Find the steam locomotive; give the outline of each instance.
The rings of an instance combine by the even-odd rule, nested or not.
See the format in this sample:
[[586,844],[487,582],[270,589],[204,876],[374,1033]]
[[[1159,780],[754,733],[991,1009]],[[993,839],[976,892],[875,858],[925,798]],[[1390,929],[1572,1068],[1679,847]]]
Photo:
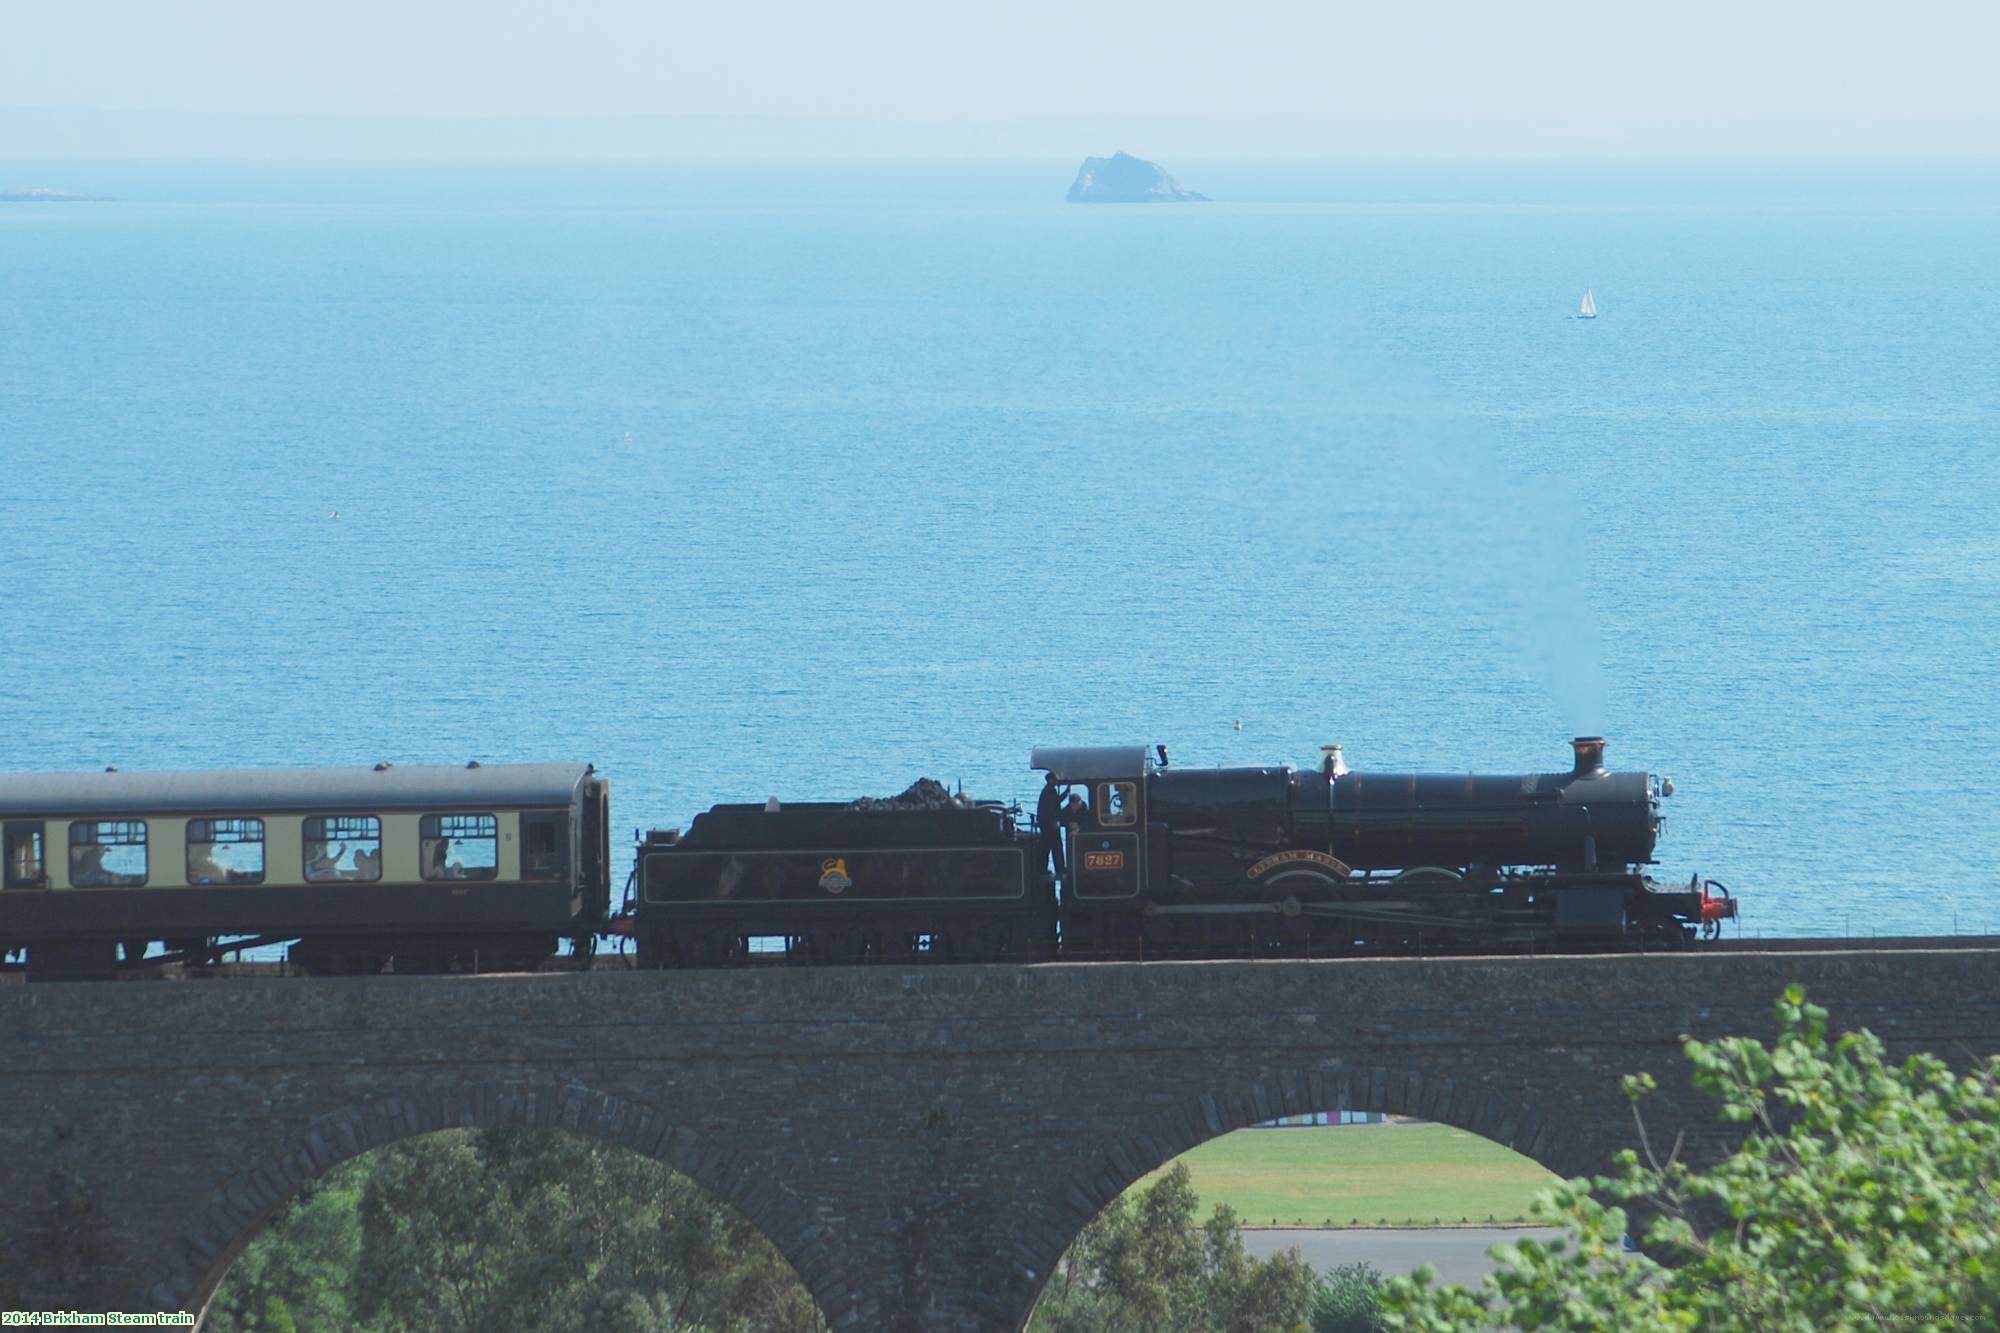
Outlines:
[[1331,956],[1409,952],[1674,946],[1717,933],[1737,909],[1729,890],[1713,881],[1663,889],[1640,869],[1653,861],[1665,786],[1644,773],[1607,773],[1602,737],[1577,738],[1568,772],[1496,776],[1349,772],[1336,745],[1318,767],[1173,768],[1164,746],[1042,747],[1030,759],[1047,781],[1035,827],[1023,828],[1016,808],[919,791],[891,801],[713,806],[680,831],[651,832],[639,847],[631,897],[615,928],[636,938],[641,962],[664,967],[714,967],[771,955],[802,962]]
[[1331,956],[1413,952],[1671,947],[1716,934],[1737,905],[1714,880],[1668,890],[1647,877],[1669,781],[1603,770],[1603,739],[1578,738],[1569,772],[1500,776],[1350,772],[1334,746],[1319,767],[1175,768],[1163,747],[1040,747],[1031,755],[1046,784],[1032,822],[1015,805],[957,797],[931,782],[889,800],[718,805],[641,840],[623,909],[610,911],[609,785],[586,764],[0,776],[0,960],[36,979],[87,979],[174,962],[203,967],[255,946],[285,945],[295,967],[312,974],[516,970],[544,963],[565,938],[587,955],[604,935],[634,940],[642,966],[712,968],[765,960],[804,963]]

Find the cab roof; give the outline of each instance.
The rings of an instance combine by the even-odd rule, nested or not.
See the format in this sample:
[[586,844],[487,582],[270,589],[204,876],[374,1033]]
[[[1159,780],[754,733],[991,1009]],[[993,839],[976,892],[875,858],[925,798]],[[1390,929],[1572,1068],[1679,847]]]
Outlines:
[[1152,749],[1143,745],[1127,746],[1037,746],[1031,753],[1030,768],[1036,770],[1047,770],[1059,781],[1085,781],[1103,778],[1133,778],[1150,771],[1154,761]]
[[125,772],[0,774],[0,816],[206,814],[232,812],[482,807],[569,806],[593,766],[549,763],[448,766],[409,766]]

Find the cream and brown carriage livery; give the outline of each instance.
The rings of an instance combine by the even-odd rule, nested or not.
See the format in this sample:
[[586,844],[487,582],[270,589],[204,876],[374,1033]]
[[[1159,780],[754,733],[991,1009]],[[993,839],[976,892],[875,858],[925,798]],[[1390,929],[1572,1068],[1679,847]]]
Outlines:
[[553,953],[564,935],[591,941],[604,920],[609,898],[608,787],[587,764],[436,766],[0,775],[0,948],[34,977],[105,977],[123,966],[214,962],[226,951],[283,943],[292,962],[311,972],[506,970],[533,966]]

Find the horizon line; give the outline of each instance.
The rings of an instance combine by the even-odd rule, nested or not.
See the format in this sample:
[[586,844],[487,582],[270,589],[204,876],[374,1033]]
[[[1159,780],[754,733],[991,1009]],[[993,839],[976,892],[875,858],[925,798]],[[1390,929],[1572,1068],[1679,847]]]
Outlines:
[[1316,115],[1180,116],[1145,114],[936,119],[824,118],[758,113],[624,112],[551,115],[381,112],[146,110],[130,108],[0,105],[0,161],[335,161],[685,163],[1068,162],[1121,149],[1174,168],[1183,163],[1832,161],[1837,162],[1976,162],[2000,159],[2000,115],[1884,117],[1825,114],[1610,119],[1552,115],[1496,117]]
[[[184,154],[99,152],[15,154],[0,146],[0,165],[35,163],[142,165],[240,164],[245,165],[566,165],[835,167],[881,165],[946,166],[1067,164],[1101,154],[1037,152],[948,155],[910,152],[781,155],[757,153],[683,155],[599,153],[537,154],[464,153],[452,154],[315,153],[289,156],[282,153],[191,151]],[[1503,164],[1566,164],[1607,166],[1714,165],[1805,165],[2000,164],[1999,147],[1989,151],[1950,149],[1894,152],[1872,151],[1745,150],[1738,152],[1667,150],[1620,153],[1599,150],[1571,152],[1406,150],[1399,152],[1299,154],[1190,153],[1173,157],[1174,164],[1304,166]]]

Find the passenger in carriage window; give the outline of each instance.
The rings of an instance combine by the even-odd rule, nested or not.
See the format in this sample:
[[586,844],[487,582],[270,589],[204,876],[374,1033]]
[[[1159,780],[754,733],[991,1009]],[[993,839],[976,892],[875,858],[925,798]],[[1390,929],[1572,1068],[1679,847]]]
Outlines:
[[354,858],[354,869],[345,877],[360,881],[378,881],[381,877],[381,851],[379,845],[373,852],[362,850],[356,852]]
[[110,847],[99,844],[72,847],[71,858],[71,881],[73,885],[83,887],[112,885],[117,882],[117,877],[105,869],[103,863]]
[[306,856],[305,875],[308,880],[325,880],[343,877],[339,864],[347,849],[345,842],[329,854],[328,843],[309,841],[306,845]]
[[192,885],[215,885],[228,883],[240,877],[235,875],[215,860],[213,844],[191,841],[188,845],[188,882]]

